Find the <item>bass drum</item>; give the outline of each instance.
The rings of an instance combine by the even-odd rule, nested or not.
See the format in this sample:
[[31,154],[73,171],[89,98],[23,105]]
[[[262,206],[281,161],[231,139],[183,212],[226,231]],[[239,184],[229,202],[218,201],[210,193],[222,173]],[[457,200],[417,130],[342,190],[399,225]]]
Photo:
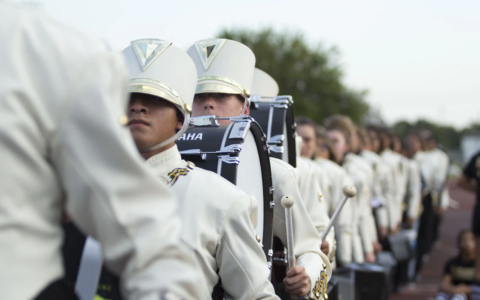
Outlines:
[[273,254],[272,248],[273,238],[273,189],[269,158],[265,135],[259,125],[251,117],[236,117],[229,119],[233,122],[228,126],[220,126],[214,116],[205,116],[192,118],[190,126],[186,133],[181,137],[176,142],[183,159],[194,162],[198,167],[215,172],[237,186],[257,201],[256,230],[257,238],[261,242],[270,268]]
[[266,100],[256,96],[252,96],[251,100],[250,115],[259,123],[261,127],[266,133],[267,143],[270,149],[270,156],[280,159],[288,163],[294,167],[296,167],[295,131],[296,127],[294,118],[293,101],[291,96],[279,96]]

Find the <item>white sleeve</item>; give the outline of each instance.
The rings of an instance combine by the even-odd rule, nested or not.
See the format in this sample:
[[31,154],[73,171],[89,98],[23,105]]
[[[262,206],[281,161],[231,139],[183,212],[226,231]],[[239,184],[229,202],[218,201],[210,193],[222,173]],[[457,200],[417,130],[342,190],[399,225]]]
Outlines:
[[281,198],[285,195],[290,195],[296,200],[292,209],[292,213],[294,237],[294,251],[297,258],[297,264],[304,267],[309,278],[311,286],[311,291],[308,297],[316,299],[314,295],[315,287],[322,282],[322,271],[326,271],[328,281],[331,276],[331,266],[328,258],[321,251],[321,241],[302,200],[298,185],[298,181],[293,168],[286,171],[278,168],[278,163],[272,160],[272,176],[274,184],[274,199],[275,203],[274,210],[274,235],[278,237],[286,246],[286,225],[285,210],[281,204]]
[[66,206],[67,212],[83,231],[101,242],[107,266],[116,273],[121,275],[122,287],[128,299],[159,299],[162,293],[169,291],[189,300],[197,298],[195,284],[198,274],[191,257],[179,244],[180,223],[175,200],[165,186],[152,174],[145,167],[137,152],[127,128],[121,126],[120,117],[124,115],[126,107],[126,75],[121,56],[105,53],[84,67],[83,72],[67,95],[68,103],[61,111],[58,119],[59,129],[52,137],[52,157],[66,193]]
[[265,256],[260,245],[255,239],[255,230],[250,220],[248,204],[250,200],[245,198],[239,198],[229,210],[226,216],[222,229],[220,245],[218,247],[216,254],[220,278],[222,279],[222,285],[226,293],[225,298],[228,299],[248,300],[253,299],[279,299],[276,295],[273,287],[269,280],[270,273]]
[[413,219],[417,219],[419,214],[419,210],[421,198],[421,182],[420,171],[418,163],[414,160],[410,160],[409,169],[409,174],[408,181],[409,179],[408,190],[409,188],[408,195],[408,205],[407,216]]

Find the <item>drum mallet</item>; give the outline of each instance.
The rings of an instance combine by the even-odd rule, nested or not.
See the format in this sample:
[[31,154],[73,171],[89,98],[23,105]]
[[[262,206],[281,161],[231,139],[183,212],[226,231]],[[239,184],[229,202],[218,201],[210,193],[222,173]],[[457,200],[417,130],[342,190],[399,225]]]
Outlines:
[[[329,223],[326,228],[326,230],[322,233],[321,238],[322,241],[324,241],[326,237],[334,223],[342,209],[348,199],[351,198],[355,197],[357,192],[356,188],[353,186],[345,186],[343,189],[344,198],[336,209],[331,218]],[[282,206],[283,204],[283,198],[282,200]]]
[[286,224],[287,249],[288,269],[292,268],[295,266],[294,243],[293,229],[293,225],[291,209],[294,204],[295,200],[291,196],[285,195],[281,200],[281,205],[285,208]]
[[[281,205],[285,208],[286,226],[287,248],[287,254],[288,264],[287,269],[292,269],[295,265],[294,243],[293,228],[293,220],[291,210],[295,202],[294,198],[290,196],[286,195],[281,200]],[[296,296],[291,296],[291,299],[296,299]]]

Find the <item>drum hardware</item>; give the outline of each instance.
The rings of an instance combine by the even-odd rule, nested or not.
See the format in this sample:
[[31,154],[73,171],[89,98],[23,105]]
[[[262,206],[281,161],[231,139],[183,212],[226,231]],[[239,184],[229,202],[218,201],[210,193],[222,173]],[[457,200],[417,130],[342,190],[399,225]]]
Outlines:
[[225,147],[218,151],[207,151],[203,152],[199,149],[192,149],[180,151],[180,155],[188,155],[186,156],[196,155],[200,156],[202,160],[206,160],[208,154],[213,154],[218,156],[222,161],[228,164],[239,164],[240,162],[239,158],[231,155],[238,154],[242,149],[242,144],[232,144]]
[[209,115],[205,116],[195,117],[190,118],[190,126],[212,126],[219,127],[220,125],[217,120],[217,118],[213,115]]
[[[252,118],[248,116],[239,116],[228,118],[217,118],[213,116],[192,117],[185,138],[178,139],[176,144],[183,159],[194,162],[196,166],[216,173],[232,183],[256,200],[258,212],[257,217],[256,233],[259,237],[269,268],[273,268],[273,203],[273,193],[270,163],[266,141],[267,139],[259,124]],[[231,120],[230,125],[222,126],[217,122],[220,120]],[[187,138],[191,135],[196,138]]]
[[256,96],[251,98],[252,107],[251,105],[250,115],[257,120],[266,133],[267,143],[270,151],[269,153],[271,157],[277,158],[287,162],[294,167],[296,167],[295,130],[296,126],[294,121],[293,104],[292,96],[278,96],[273,98],[263,99],[258,96]]
[[344,186],[343,191],[344,197],[339,205],[334,212],[329,222],[321,236],[321,240],[324,241],[330,230],[337,218],[340,212],[344,206],[347,200],[356,196],[357,191],[355,187],[353,186]]

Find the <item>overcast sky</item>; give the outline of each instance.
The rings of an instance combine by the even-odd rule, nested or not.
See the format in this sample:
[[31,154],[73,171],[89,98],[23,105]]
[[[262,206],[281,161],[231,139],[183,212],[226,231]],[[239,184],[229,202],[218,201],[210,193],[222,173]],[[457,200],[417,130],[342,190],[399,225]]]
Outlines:
[[46,11],[57,18],[104,39],[116,49],[121,50],[127,46],[131,40],[142,38],[159,38],[169,40],[186,49],[195,41],[209,37],[214,37],[220,29],[240,27],[256,29],[269,26],[280,29],[300,30],[304,32],[312,45],[320,42],[327,46],[337,46],[341,53],[341,62],[346,75],[345,80],[348,85],[356,88],[369,90],[368,102],[379,109],[385,120],[390,124],[401,119],[413,120],[425,118],[438,122],[463,127],[475,121],[480,123],[480,0],[360,0],[339,0],[295,1],[267,0],[221,1],[217,0],[193,1],[117,0],[113,1],[87,0],[38,0]]

